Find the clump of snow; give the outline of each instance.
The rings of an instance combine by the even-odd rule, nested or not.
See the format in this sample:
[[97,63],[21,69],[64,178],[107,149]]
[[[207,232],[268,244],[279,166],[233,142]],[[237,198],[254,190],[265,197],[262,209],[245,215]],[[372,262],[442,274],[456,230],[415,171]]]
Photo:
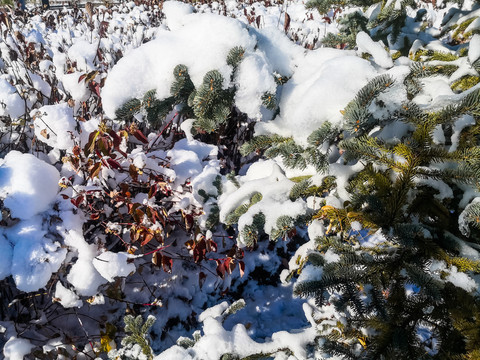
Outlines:
[[180,28],[183,24],[183,18],[188,15],[194,13],[194,8],[190,5],[182,2],[176,1],[165,1],[162,6],[162,10],[166,17],[166,24],[170,30],[176,30]]
[[263,51],[268,60],[268,62],[275,72],[276,71],[280,76],[291,77],[295,71],[296,63],[298,58],[302,58],[304,55],[304,49],[291,41],[281,32],[277,28],[269,27],[256,30],[256,36],[258,41],[258,45]]
[[6,360],[23,360],[24,356],[28,355],[35,346],[28,341],[28,340],[23,338],[19,338],[12,336],[5,344],[3,350],[3,354]]
[[17,287],[19,289],[26,292],[35,291],[46,285],[54,272],[58,271],[64,260],[66,255],[66,249],[60,248],[60,244],[45,237],[46,233],[42,226],[42,218],[39,216],[35,216],[30,219],[22,221],[12,227],[5,229],[4,233],[8,241],[14,245],[11,263],[11,273]]
[[133,263],[129,262],[130,258],[129,254],[123,252],[115,253],[110,251],[106,251],[99,255],[94,258],[93,264],[97,271],[109,282],[113,282],[115,277],[119,276],[121,277],[125,277],[134,272],[135,272],[135,266]]
[[207,309],[198,316],[198,321],[203,322],[208,318],[220,318],[224,312],[228,309],[229,305],[226,301],[223,301],[223,302]]
[[358,48],[361,53],[367,53],[371,55],[376,63],[380,66],[384,68],[389,68],[393,67],[393,61],[381,42],[374,42],[368,34],[362,31],[357,34],[356,40]]
[[362,225],[361,223],[357,221],[353,221],[351,224],[351,229],[354,231],[360,231],[362,229]]
[[82,302],[79,298],[77,294],[71,290],[68,289],[63,286],[59,280],[57,283],[55,292],[54,297],[63,307],[68,308],[75,307],[79,308],[83,306]]
[[315,240],[317,237],[321,237],[325,235],[325,228],[322,221],[317,219],[315,219],[309,224],[308,229],[308,235],[311,240]]
[[[471,39],[469,44],[468,57],[469,60],[472,65],[479,57],[480,59],[480,34],[475,34]],[[480,18],[475,19],[480,21]]]
[[451,187],[447,185],[444,181],[432,179],[427,179],[415,178],[414,180],[416,184],[429,186],[436,190],[438,190],[438,194],[435,194],[434,197],[438,199],[442,200],[450,198],[453,198],[453,191]]
[[307,53],[305,56],[297,59],[297,69],[291,78],[283,87],[279,105],[281,114],[272,121],[257,123],[255,129],[257,135],[264,134],[278,134],[284,136],[292,136],[295,141],[301,145],[305,145],[309,135],[326,121],[330,121],[333,125],[340,126],[343,122],[343,116],[341,112],[367,82],[377,74],[370,62],[357,57],[353,51],[349,51],[326,48],[322,48]]
[[340,256],[333,251],[332,249],[328,249],[324,255],[325,261],[328,263],[337,262],[340,260]]
[[256,50],[254,53],[247,57],[240,63],[236,80],[239,85],[235,97],[235,102],[239,110],[243,112],[253,119],[261,119],[260,108],[262,104],[262,95],[267,92],[275,94],[276,85],[272,73],[272,68],[270,67],[264,54]]
[[14,119],[17,119],[22,116],[25,112],[25,103],[17,92],[15,88],[9,82],[2,78],[0,78],[0,116],[10,116]]
[[337,197],[333,196],[330,195],[325,198],[325,204],[326,206],[330,206],[337,209],[343,209],[343,205],[342,203]]
[[458,219],[459,229],[463,235],[468,236],[470,235],[470,228],[466,218],[467,212],[471,206],[476,206],[474,205],[480,203],[480,197],[477,197],[472,200],[470,204],[468,204],[459,216]]
[[80,76],[85,75],[81,72],[77,71],[72,73],[64,74],[61,75],[62,83],[65,90],[67,92],[71,95],[73,99],[75,99],[76,103],[79,104],[83,101],[86,101],[90,95],[91,91],[88,88],[84,81],[79,81]]
[[478,288],[478,284],[471,278],[465,273],[461,272],[458,272],[456,267],[454,266],[453,265],[450,273],[446,278],[446,280],[452,283],[456,286],[461,288],[469,292],[476,290]]
[[10,151],[3,160],[0,160],[0,198],[4,198],[4,205],[10,209],[12,217],[23,219],[28,219],[35,215],[48,209],[51,203],[55,200],[58,190],[58,183],[60,179],[59,172],[52,166],[30,154],[24,154],[17,151]]
[[317,281],[322,279],[323,273],[323,268],[318,266],[314,266],[310,264],[307,264],[301,271],[300,275],[297,280],[298,284],[307,281]]
[[78,68],[86,72],[92,71],[96,68],[93,64],[94,59],[97,55],[97,48],[98,44],[94,42],[93,44],[88,41],[79,39],[75,42],[72,45],[68,50],[68,56],[70,60],[76,62]]
[[453,129],[453,133],[451,137],[452,144],[448,152],[452,152],[456,150],[458,146],[462,130],[468,126],[475,125],[476,122],[472,115],[465,115],[456,120]]
[[39,139],[52,147],[64,150],[73,148],[74,140],[77,134],[75,128],[76,126],[76,122],[73,117],[73,109],[66,103],[61,104],[44,106],[37,110],[33,110],[31,115],[34,119],[35,134]]
[[[212,159],[216,159],[218,153],[218,148],[215,146],[209,145],[196,140],[183,139],[177,142],[176,141],[174,148],[167,152],[167,156],[171,159],[170,164],[175,172],[175,183],[179,185],[184,184],[188,179],[192,180],[202,173],[204,165],[204,162],[207,163]],[[212,161],[216,164],[216,160]]]
[[262,199],[258,202],[252,205],[238,220],[238,227],[240,235],[238,239],[239,246],[246,246],[245,240],[241,233],[246,226],[252,224],[256,214],[262,213],[265,217],[264,231],[270,235],[276,227],[277,219],[282,216],[289,216],[294,218],[306,212],[306,204],[301,198],[295,201],[291,201],[288,195],[294,183],[286,177],[282,169],[275,162],[271,161],[261,163],[266,167],[256,166],[251,166],[244,177],[239,177],[238,180],[242,186],[239,189],[235,188],[225,189],[225,191],[219,199],[220,215],[220,221],[225,221],[226,217],[239,206],[248,202],[255,193],[261,193]]
[[79,295],[92,296],[96,294],[99,286],[107,281],[104,277],[102,277],[93,264],[93,260],[97,254],[97,249],[95,245],[87,243],[79,230],[80,229],[73,229],[67,232],[66,232],[64,241],[69,246],[78,251],[78,259],[72,266],[67,276],[68,282],[73,285],[76,291]]
[[200,86],[207,71],[217,69],[225,79],[225,86],[229,81],[232,69],[226,62],[227,55],[231,48],[238,46],[244,47],[247,52],[245,57],[254,52],[256,40],[238,20],[210,14],[192,14],[176,18],[176,12],[171,11],[178,25],[171,31],[159,31],[155,39],[130,52],[127,56],[121,59],[111,71],[102,90],[102,98],[105,114],[111,118],[115,118],[115,110],[132,97],[141,98],[147,90],[156,89],[158,99],[170,96],[170,87],[174,79],[173,70],[178,63],[186,65],[191,78],[196,87]]

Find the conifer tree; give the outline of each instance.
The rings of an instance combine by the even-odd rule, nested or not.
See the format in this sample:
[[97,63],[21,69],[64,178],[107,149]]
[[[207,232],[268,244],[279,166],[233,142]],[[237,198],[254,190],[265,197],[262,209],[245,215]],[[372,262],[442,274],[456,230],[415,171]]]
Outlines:
[[[313,296],[319,306],[333,305],[343,320],[331,325],[321,322],[327,339],[323,347],[327,351],[351,359],[391,359],[395,358],[426,359],[475,356],[477,349],[472,349],[471,338],[479,336],[475,329],[472,335],[469,329],[479,324],[473,313],[463,314],[459,313],[459,303],[469,303],[474,310],[479,300],[466,284],[456,284],[452,279],[457,272],[480,273],[480,261],[461,256],[461,247],[466,239],[458,229],[458,200],[453,203],[437,199],[435,182],[440,181],[454,189],[460,189],[457,184],[475,184],[478,180],[478,158],[477,146],[460,145],[464,148],[452,151],[445,145],[434,143],[433,133],[438,126],[451,127],[459,117],[465,114],[476,115],[480,100],[479,92],[470,93],[458,103],[435,112],[423,112],[412,104],[407,104],[395,114],[411,125],[411,130],[400,141],[388,142],[370,133],[373,127],[382,127],[395,119],[378,119],[366,108],[378,94],[388,89],[391,80],[383,76],[373,80],[362,89],[347,107],[344,114],[346,125],[352,135],[337,143],[344,153],[344,161],[351,163],[360,161],[366,166],[351,179],[348,189],[352,199],[342,210],[325,205],[316,216],[330,223],[327,237],[317,238],[319,253],[312,253],[309,258],[311,264],[322,269],[322,278],[300,282],[294,290],[301,296]],[[478,203],[474,203],[462,213],[466,224],[477,224]],[[338,255],[338,261],[328,262],[322,255],[328,250]],[[369,245],[368,240],[374,233],[383,240],[375,246]],[[352,221],[360,222],[366,231],[360,232],[351,228]]]
[[[423,359],[463,357],[477,354],[471,341],[478,333],[468,331],[479,323],[472,313],[460,315],[459,303],[469,303],[475,310],[479,300],[467,284],[454,284],[455,274],[460,273],[468,280],[467,274],[480,273],[480,261],[462,256],[461,249],[469,230],[478,227],[480,207],[476,201],[461,212],[458,196],[450,200],[438,196],[438,182],[460,194],[463,184],[478,185],[480,159],[475,127],[465,129],[456,148],[450,148],[451,141],[440,144],[434,141],[434,132],[441,128],[447,138],[457,119],[462,116],[479,116],[480,91],[471,92],[460,101],[434,112],[422,110],[410,102],[381,116],[375,111],[380,95],[389,91],[394,82],[390,76],[383,75],[371,80],[347,106],[343,112],[345,131],[340,131],[327,122],[311,135],[307,147],[298,146],[292,139],[278,136],[259,136],[243,146],[244,153],[255,151],[271,157],[281,156],[285,166],[303,169],[308,164],[316,164],[318,171],[328,172],[328,148],[338,147],[345,164],[363,163],[363,169],[351,177],[347,190],[352,198],[340,208],[325,205],[313,218],[323,220],[328,227],[326,236],[317,239],[318,251],[309,255],[309,262],[320,269],[322,277],[300,282],[294,290],[298,295],[314,297],[318,306],[334,306],[338,321],[319,320],[319,328],[326,338],[323,349],[348,359],[391,359],[396,358]],[[409,124],[409,130],[400,139],[387,141],[380,136],[385,126],[399,121]],[[307,178],[292,188],[290,197],[307,196],[313,189]],[[414,82],[422,75],[414,65],[408,78]],[[324,255],[328,250],[339,256],[337,261],[327,260]],[[382,241],[373,246],[367,242],[372,236]],[[463,235],[458,226],[460,213],[463,220]],[[282,219],[286,226],[291,219]],[[366,230],[358,231],[358,225]]]

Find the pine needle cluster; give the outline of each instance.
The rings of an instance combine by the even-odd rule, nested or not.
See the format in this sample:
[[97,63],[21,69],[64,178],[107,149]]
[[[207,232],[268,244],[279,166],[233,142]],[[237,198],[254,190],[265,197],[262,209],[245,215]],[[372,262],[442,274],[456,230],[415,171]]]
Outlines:
[[[156,319],[153,315],[148,316],[147,320],[144,323],[141,314],[134,318],[131,314],[124,317],[125,327],[125,333],[130,333],[121,340],[122,348],[108,352],[109,358],[113,359],[132,360],[141,358],[145,358],[149,360],[153,359],[153,354],[148,339],[148,332],[153,325]],[[138,354],[138,350],[134,348],[139,348],[142,355]]]

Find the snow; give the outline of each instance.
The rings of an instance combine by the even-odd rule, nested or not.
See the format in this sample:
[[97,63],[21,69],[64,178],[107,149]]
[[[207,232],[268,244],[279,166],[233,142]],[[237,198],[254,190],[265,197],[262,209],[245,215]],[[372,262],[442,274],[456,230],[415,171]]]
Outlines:
[[475,197],[465,208],[459,216],[458,221],[459,229],[463,235],[468,236],[470,235],[470,230],[469,225],[467,222],[466,216],[468,209],[476,204],[480,203],[480,197]]
[[446,280],[452,283],[456,286],[461,288],[468,292],[470,292],[474,291],[478,289],[478,284],[470,277],[466,274],[462,272],[458,272],[456,267],[454,266],[453,266],[450,273],[446,278]]
[[239,86],[235,96],[235,102],[239,110],[245,113],[252,119],[261,119],[260,108],[262,104],[262,95],[267,92],[275,94],[276,89],[276,85],[272,74],[273,70],[269,65],[264,54],[256,50],[251,56],[248,56],[240,63],[238,73],[235,80],[238,82]]
[[93,260],[97,254],[97,250],[95,244],[87,244],[81,232],[76,229],[72,229],[65,234],[65,243],[74,249],[76,249],[78,253],[78,259],[72,266],[67,276],[68,283],[72,284],[79,295],[92,296],[96,294],[99,286],[109,281],[102,277],[93,264]]
[[[316,329],[312,326],[290,333],[285,331],[281,331],[273,333],[270,339],[263,343],[259,343],[252,340],[243,324],[237,324],[230,331],[225,329],[222,325],[221,320],[210,316],[202,318],[204,335],[196,342],[192,348],[186,350],[178,346],[174,346],[154,358],[154,360],[163,360],[175,358],[190,359],[217,359],[225,354],[232,353],[244,357],[254,354],[262,353],[266,354],[288,347],[295,355],[295,359],[307,359],[306,346],[314,341],[316,334]],[[223,304],[221,308],[227,306],[227,304]],[[216,314],[219,312],[215,311],[211,314]]]
[[5,116],[10,115],[13,119],[17,119],[22,116],[25,112],[25,103],[17,92],[15,88],[4,78],[0,78],[0,116]]
[[451,137],[452,144],[450,147],[449,152],[453,152],[453,151],[457,150],[458,145],[459,143],[459,139],[461,132],[464,128],[468,126],[475,125],[475,119],[470,115],[465,115],[461,117],[455,122],[453,129],[453,133]]
[[279,106],[280,114],[272,122],[264,123],[257,123],[255,129],[257,134],[277,134],[288,137],[292,136],[295,141],[301,145],[305,145],[307,137],[327,120],[339,127],[344,120],[341,112],[357,93],[376,73],[370,62],[357,57],[353,51],[344,51],[326,48],[321,48],[308,53],[303,57],[297,59],[297,69],[292,77],[283,88]]
[[362,31],[360,31],[357,35],[356,39],[359,52],[364,53],[370,54],[378,65],[384,68],[389,68],[393,67],[393,62],[390,56],[381,42],[374,42],[368,34]]
[[23,338],[17,338],[12,336],[5,344],[3,350],[3,355],[5,356],[5,360],[23,360],[25,355],[28,355],[34,346],[27,340]]
[[[174,19],[180,22],[182,26],[175,26],[173,31],[158,31],[156,39],[130,52],[128,56],[122,58],[110,73],[102,90],[103,105],[106,115],[113,119],[115,115],[115,110],[132,97],[141,98],[147,90],[156,89],[158,98],[162,99],[170,95],[170,86],[173,81],[173,70],[176,65],[183,64],[187,66],[189,74],[196,88],[202,83],[204,75],[209,71],[215,69],[221,73],[225,80],[224,86],[230,77],[232,69],[226,62],[226,58],[230,49],[236,46],[243,46],[247,52],[245,59],[253,52],[256,41],[239,21],[211,14],[191,14],[177,18],[176,12],[169,12]],[[134,77],[128,75],[134,72],[138,75]],[[137,69],[147,69],[148,71],[134,71]],[[209,38],[208,42],[202,41]],[[167,23],[169,20],[167,11]]]
[[0,198],[4,199],[4,205],[10,209],[12,216],[21,219],[28,219],[35,215],[47,210],[55,199],[58,191],[58,184],[60,176],[57,170],[52,166],[30,154],[23,154],[17,151],[10,151],[3,160],[0,160]]
[[188,4],[175,1],[165,1],[163,4],[162,10],[166,17],[166,26],[171,30],[177,30],[182,27],[184,23],[183,20],[184,17],[194,12],[194,8]]
[[51,240],[46,237],[46,232],[43,228],[42,223],[42,218],[39,216],[35,216],[27,220],[21,221],[14,226],[4,230],[4,234],[7,239],[13,246],[13,250],[11,260],[11,273],[17,287],[19,289],[26,292],[35,291],[45,286],[50,279],[53,273],[57,272],[64,260],[66,255],[66,249],[60,248],[60,244]]
[[[294,218],[304,212],[306,208],[306,204],[303,200],[299,199],[292,203],[288,196],[289,192],[294,183],[287,178],[281,168],[273,162],[269,162],[267,166],[262,167],[262,176],[260,171],[260,167],[256,165],[249,168],[245,176],[238,178],[242,185],[239,189],[232,189],[232,192],[228,191],[224,192],[219,199],[220,215],[220,221],[225,221],[226,217],[239,206],[249,201],[254,194],[260,192],[262,196],[261,200],[250,207],[238,220],[238,227],[240,235],[245,226],[252,224],[255,215],[261,213],[265,215],[265,222],[264,229],[267,234],[271,234],[276,227],[277,219],[282,216],[289,216]],[[241,234],[238,240],[240,246],[248,245]]]
[[97,48],[98,44],[89,42],[85,40],[77,40],[68,50],[68,56],[70,60],[76,62],[77,68],[84,72],[88,72],[94,70],[95,68],[93,64],[93,61],[97,53]]
[[[177,142],[173,148],[167,152],[167,156],[171,159],[170,163],[175,172],[175,184],[179,185],[183,184],[188,180],[192,180],[197,178],[202,173],[205,163],[209,163],[209,159],[214,159],[216,158],[218,151],[217,147],[205,144],[195,140],[182,139]],[[217,162],[214,160],[210,165],[215,167]]]
[[128,254],[123,252],[116,253],[107,251],[99,255],[94,258],[93,263],[96,270],[109,282],[113,282],[115,277],[119,276],[121,277],[125,277],[134,272],[136,269],[134,263],[128,262],[130,258]]
[[[468,54],[468,58],[471,64],[473,64],[480,56],[480,36],[479,34],[475,34],[470,41]],[[477,18],[478,21],[480,18]]]
[[61,305],[66,308],[76,307],[79,308],[83,306],[82,302],[76,294],[72,291],[64,287],[61,282],[57,282],[56,288],[54,296]]
[[[320,48],[324,35],[339,32],[337,19],[355,10],[374,21],[382,6],[377,4],[366,10],[350,8],[329,24],[315,9],[306,10],[304,3],[294,1],[282,4],[227,2],[187,4],[168,0],[161,7],[126,3],[110,7],[97,6],[92,21],[93,29],[69,9],[51,13],[57,27],[48,27],[40,15],[13,22],[12,34],[2,25],[0,76],[0,203],[2,207],[0,237],[0,279],[17,293],[28,298],[32,305],[45,305],[27,321],[28,331],[17,332],[24,325],[1,319],[3,355],[6,359],[23,359],[35,346],[21,336],[44,339],[50,320],[63,336],[36,347],[53,351],[60,346],[72,357],[107,356],[93,352],[89,337],[99,335],[98,319],[121,328],[121,319],[128,310],[158,317],[150,336],[156,359],[217,359],[229,353],[242,357],[262,353],[279,360],[335,358],[321,349],[322,337],[346,324],[348,314],[334,308],[340,294],[332,292],[328,306],[293,296],[293,287],[300,282],[322,279],[325,270],[306,261],[315,252],[328,264],[340,261],[340,255],[330,248],[318,253],[317,238],[324,237],[329,221],[318,210],[325,205],[351,212],[349,181],[365,167],[366,161],[347,161],[337,144],[320,146],[318,150],[329,155],[329,168],[322,174],[310,166],[305,169],[287,169],[279,157],[267,160],[257,153],[240,159],[234,183],[224,174],[231,169],[220,158],[242,142],[242,136],[273,134],[292,138],[298,145],[307,145],[307,137],[327,120],[341,131],[344,120],[342,111],[368,81],[379,75],[390,74],[396,82],[368,108],[380,123],[369,134],[393,146],[413,131],[413,124],[404,122],[398,110],[410,100],[424,110],[435,112],[460,100],[480,85],[461,93],[450,86],[464,75],[478,75],[472,65],[480,56],[480,35],[462,39],[460,45],[451,46],[451,27],[480,14],[478,9],[469,12],[470,0],[459,11],[450,4],[439,10],[428,5],[421,21],[415,20],[416,10],[408,8],[406,26],[401,30],[411,45],[410,56],[422,49],[458,54],[468,48],[468,55],[449,63],[460,67],[452,76],[438,75],[419,79],[423,89],[411,99],[404,85],[414,60],[403,56],[392,62],[391,55],[402,43],[377,43],[364,31],[356,36],[356,50]],[[64,160],[74,158],[87,168],[104,155],[72,155],[74,145],[84,148],[90,133],[104,126],[120,131],[127,125],[114,122],[115,110],[131,97],[141,98],[147,90],[155,89],[160,100],[170,95],[174,66],[185,64],[196,87],[209,70],[218,70],[224,78],[223,88],[235,89],[234,107],[243,114],[235,139],[221,133],[192,135],[193,120],[178,114],[165,134],[142,123],[145,113],[135,116],[149,143],[144,146],[131,138],[119,146],[128,156],[113,151],[122,169],[103,167],[98,178],[91,178]],[[132,202],[165,208],[166,226],[157,223],[151,228],[166,230],[164,244],[134,245],[135,256],[125,251],[130,246],[129,217],[121,202],[107,206],[101,198],[116,195],[107,186],[117,189],[128,181],[130,164],[140,171],[141,182],[131,182]],[[346,235],[359,254],[391,246],[391,237],[383,228],[375,232],[359,221],[353,221]],[[449,124],[438,125],[433,132],[434,143],[452,153],[462,147],[460,139],[476,119],[468,113]],[[449,282],[471,293],[478,292],[478,277],[435,259],[427,271],[439,282]],[[311,175],[311,185],[320,186],[327,176],[335,176],[336,187],[293,201],[288,196],[297,179]],[[454,190],[447,181],[414,177],[414,186],[428,186],[437,192],[434,198],[451,209]],[[184,242],[204,238],[215,241],[219,252],[209,251],[206,259],[196,264]],[[479,191],[467,183],[455,188],[459,212],[480,201]],[[13,51],[26,47],[16,38],[22,34],[41,55],[34,64],[23,67],[23,55],[15,62]],[[300,219],[293,238],[271,239],[281,216]],[[259,213],[266,218],[257,243],[250,247],[242,233]],[[459,255],[478,261],[479,246],[447,233],[447,239],[458,246]],[[234,76],[225,58],[233,46],[244,46],[246,52]],[[150,264],[153,250],[173,258],[172,274]],[[228,227],[221,224],[236,209],[261,193],[261,198]],[[215,275],[218,264],[234,252],[236,269],[222,277]],[[165,181],[166,193],[151,197],[136,188]],[[104,84],[99,98],[80,77],[96,70],[95,81]],[[261,97],[267,92],[277,95],[279,113],[265,109]],[[92,190],[92,203],[75,206],[70,197]],[[229,303],[242,296],[246,306],[234,314],[228,314]],[[458,219],[459,229],[466,238],[471,234],[463,212]],[[428,326],[420,326],[416,336],[425,341],[433,332]],[[84,334],[75,349],[65,345],[70,335]],[[220,226],[207,229],[207,219],[219,211]],[[195,332],[189,348],[173,344]],[[185,215],[195,218],[195,227],[184,232]],[[413,283],[404,289],[412,296],[422,289]],[[145,357],[137,344],[128,355]],[[97,205],[101,213],[99,222],[90,216]],[[101,37],[97,26],[105,20],[106,34]],[[290,28],[284,32],[286,12],[291,17]],[[254,134],[241,133],[256,121]],[[476,18],[466,30],[478,29],[480,22]],[[355,136],[342,130],[339,138]],[[274,77],[280,77],[287,82],[279,85]],[[359,330],[368,337],[370,328]],[[240,277],[240,260],[245,274]],[[31,295],[43,293],[42,300]],[[177,107],[165,120],[172,119]],[[213,184],[220,179],[221,189]]]
[[45,143],[55,148],[65,150],[73,148],[74,144],[74,140],[77,135],[75,128],[77,124],[73,116],[73,109],[66,103],[61,104],[44,106],[37,110],[33,110],[31,115],[34,117],[35,135]]

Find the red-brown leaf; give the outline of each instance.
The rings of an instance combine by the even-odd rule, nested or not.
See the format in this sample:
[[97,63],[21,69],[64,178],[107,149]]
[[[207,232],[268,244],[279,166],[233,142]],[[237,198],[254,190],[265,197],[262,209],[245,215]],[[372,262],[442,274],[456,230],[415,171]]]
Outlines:
[[196,243],[193,250],[193,256],[195,263],[198,263],[205,259],[206,251],[206,243],[204,239],[203,239]]
[[98,162],[94,164],[90,171],[90,172],[89,176],[91,180],[92,179],[95,177],[97,177],[101,169],[101,162]]
[[239,261],[239,269],[241,277],[243,277],[245,272],[245,263],[243,261]]
[[286,12],[285,11],[285,16],[284,29],[285,33],[287,33],[289,29],[291,20],[290,15]]
[[141,246],[145,246],[147,244],[153,239],[154,235],[149,232],[146,232],[143,241],[141,242]]
[[109,158],[108,157],[107,162],[110,166],[111,168],[116,169],[122,169],[121,165],[115,160],[111,158]]
[[148,142],[148,140],[145,136],[141,131],[137,129],[133,134],[134,137],[145,144],[149,143]]
[[168,273],[170,273],[172,272],[173,262],[172,258],[169,257],[165,255],[163,255],[162,258],[162,266],[164,271]]

